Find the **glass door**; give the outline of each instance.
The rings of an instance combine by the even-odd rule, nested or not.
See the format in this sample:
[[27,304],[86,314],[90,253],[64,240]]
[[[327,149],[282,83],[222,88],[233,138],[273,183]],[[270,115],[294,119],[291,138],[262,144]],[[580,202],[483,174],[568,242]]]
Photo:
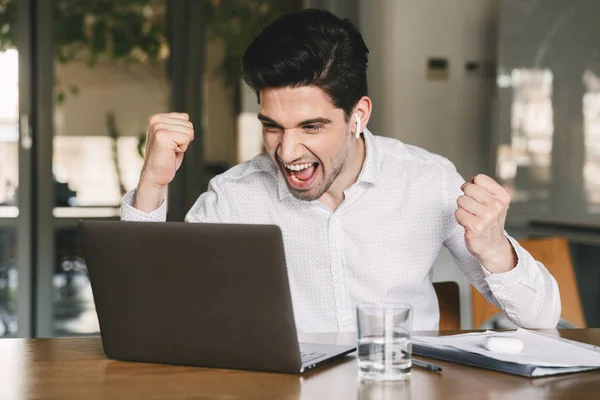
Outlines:
[[[180,220],[205,187],[216,166],[234,163],[232,148],[222,144],[224,134],[233,144],[236,94],[225,82],[240,82],[236,74],[225,81],[217,71],[237,71],[223,61],[240,49],[225,37],[214,38],[211,46],[205,47],[205,15],[212,15],[213,37],[225,23],[237,23],[248,13],[227,6],[226,2],[209,2],[169,0],[112,0],[92,1],[70,0],[0,0],[0,180],[0,337],[43,337],[98,334],[98,326],[87,270],[76,225],[82,219],[119,219],[121,196],[136,186],[141,169],[147,118],[155,113],[175,110],[188,112],[196,128],[196,140],[186,153],[186,161],[169,187],[169,218]],[[204,165],[205,153],[214,165],[210,169]],[[210,4],[221,11],[209,13],[204,9]],[[202,118],[207,103],[212,119]],[[213,135],[204,143],[204,129]],[[211,68],[204,70],[205,54]]]
[[8,0],[0,2],[0,193],[0,338],[7,337],[30,336],[32,331],[31,316],[31,252],[30,193],[31,183],[30,174],[32,141],[30,119],[31,105],[29,92],[30,86],[30,25],[29,16],[30,2],[26,0]]
[[46,70],[51,71],[52,87],[40,88],[40,95],[49,97],[52,105],[46,134],[40,132],[44,154],[38,154],[39,193],[45,193],[39,199],[39,217],[37,227],[39,240],[38,268],[37,337],[97,334],[99,329],[77,225],[81,219],[119,219],[121,199],[126,192],[136,187],[143,161],[142,157],[147,119],[151,114],[168,111],[170,106],[170,86],[166,65],[170,53],[166,33],[166,0],[131,0],[78,1],[75,8],[72,0],[44,1],[40,6],[46,8],[47,21],[51,24],[52,34],[44,39],[53,50],[48,54]]

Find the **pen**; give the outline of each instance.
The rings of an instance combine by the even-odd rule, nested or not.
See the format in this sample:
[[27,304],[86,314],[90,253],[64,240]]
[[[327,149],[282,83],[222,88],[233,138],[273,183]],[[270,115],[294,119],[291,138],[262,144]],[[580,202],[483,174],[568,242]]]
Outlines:
[[[412,364],[419,367],[427,369],[432,371],[439,372],[443,370],[443,368],[437,365],[423,361],[412,358]],[[410,354],[402,349],[402,353],[407,356],[410,356]]]
[[[443,368],[437,365],[423,361],[412,358],[411,363],[412,361],[412,366],[413,365],[426,369],[437,372],[442,372]],[[402,350],[403,355],[411,356],[406,351]]]
[[438,372],[442,371],[442,367],[439,366],[434,364],[415,359],[412,359],[412,364],[419,367]]
[[[440,372],[443,368],[438,365],[433,364],[413,358],[412,361],[413,365],[430,370],[431,371]],[[402,354],[403,354],[410,357],[409,353],[403,350],[402,349]]]

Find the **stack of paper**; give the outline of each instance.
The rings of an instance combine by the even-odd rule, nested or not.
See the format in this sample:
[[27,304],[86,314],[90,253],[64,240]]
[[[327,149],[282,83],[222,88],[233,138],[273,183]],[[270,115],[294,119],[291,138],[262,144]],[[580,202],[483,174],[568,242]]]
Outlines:
[[[549,336],[544,334],[523,329],[509,332],[487,332],[435,337],[419,336],[413,337],[413,353],[424,356],[505,372],[531,377],[537,377],[600,368],[600,348]],[[508,336],[520,339],[524,345],[523,350],[516,354],[493,352],[486,349],[484,345],[484,338],[490,335]]]

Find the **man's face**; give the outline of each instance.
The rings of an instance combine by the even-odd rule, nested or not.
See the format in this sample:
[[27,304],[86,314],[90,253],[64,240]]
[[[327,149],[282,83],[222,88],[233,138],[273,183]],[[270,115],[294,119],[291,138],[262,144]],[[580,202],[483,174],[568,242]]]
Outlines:
[[348,124],[345,120],[343,109],[335,108],[324,91],[317,87],[306,86],[295,88],[270,88],[260,91],[260,108],[259,119],[263,126],[263,138],[266,149],[274,162],[280,169],[285,177],[288,188],[295,197],[302,200],[315,200],[320,198],[335,181],[345,165],[352,141]]

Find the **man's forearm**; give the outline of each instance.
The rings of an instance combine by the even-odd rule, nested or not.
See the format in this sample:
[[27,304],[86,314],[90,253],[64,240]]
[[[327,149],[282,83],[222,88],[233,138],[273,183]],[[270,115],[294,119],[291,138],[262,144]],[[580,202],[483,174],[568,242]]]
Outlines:
[[502,244],[498,246],[496,251],[495,251],[488,257],[479,260],[482,266],[491,273],[502,273],[510,271],[517,265],[518,259],[514,248],[506,236],[504,236],[503,239]]
[[159,208],[164,200],[166,193],[167,186],[160,186],[140,180],[136,190],[136,193],[133,204],[134,208],[144,212],[149,213]]

